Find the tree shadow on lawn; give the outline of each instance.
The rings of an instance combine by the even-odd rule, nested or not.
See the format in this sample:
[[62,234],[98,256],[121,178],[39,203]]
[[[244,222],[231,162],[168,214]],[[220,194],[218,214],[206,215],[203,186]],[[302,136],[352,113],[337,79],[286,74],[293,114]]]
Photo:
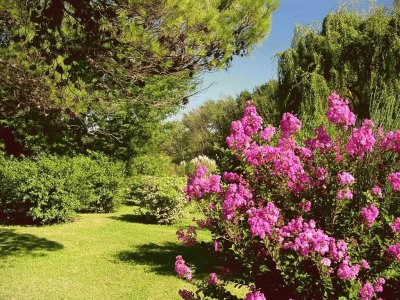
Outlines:
[[109,217],[110,219],[122,221],[132,223],[151,224],[157,224],[156,220],[154,217],[146,215],[140,214],[124,214],[122,215]]
[[26,254],[43,256],[44,255],[43,251],[54,251],[63,249],[64,247],[62,244],[43,238],[38,237],[34,235],[28,234],[20,234],[15,232],[15,230],[4,229],[0,229],[0,258],[4,258],[8,256],[24,255]]
[[167,275],[176,276],[174,269],[175,259],[176,255],[182,255],[187,264],[195,271],[196,277],[201,278],[206,277],[212,269],[213,265],[212,253],[204,247],[199,245],[194,247],[186,247],[172,242],[168,242],[161,245],[153,243],[141,245],[137,247],[135,247],[133,251],[123,251],[117,254],[116,256],[118,260],[136,265],[142,265],[149,266],[152,272],[162,275]]

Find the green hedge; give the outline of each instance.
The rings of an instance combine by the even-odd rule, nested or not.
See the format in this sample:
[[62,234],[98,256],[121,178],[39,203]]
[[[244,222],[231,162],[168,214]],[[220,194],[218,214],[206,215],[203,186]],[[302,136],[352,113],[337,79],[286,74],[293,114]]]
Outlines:
[[10,223],[27,224],[35,223],[48,224],[68,221],[75,216],[77,212],[110,212],[123,200],[122,196],[124,184],[124,170],[122,164],[112,162],[104,156],[97,156],[93,158],[81,156],[71,158],[65,157],[46,156],[33,160],[28,159],[20,160],[0,157],[0,220]]
[[182,215],[186,202],[183,191],[186,181],[186,177],[166,177],[144,176],[139,176],[132,179],[132,193],[133,199],[138,206],[145,209],[146,214],[157,221],[157,223],[164,224],[173,223],[178,217]]

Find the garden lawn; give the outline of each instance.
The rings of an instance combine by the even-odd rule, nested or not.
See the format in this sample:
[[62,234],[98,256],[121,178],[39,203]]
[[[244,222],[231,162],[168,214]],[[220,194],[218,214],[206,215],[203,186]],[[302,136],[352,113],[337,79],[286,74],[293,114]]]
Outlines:
[[[206,251],[200,248],[186,248],[177,243],[175,232],[180,225],[189,225],[189,219],[182,221],[183,224],[171,226],[145,224],[142,217],[134,213],[136,208],[129,206],[123,206],[114,214],[92,214],[82,215],[74,222],[65,224],[41,227],[0,226],[0,299],[159,299],[180,299],[177,293],[180,287],[190,287],[189,284],[177,278],[174,272],[175,255],[182,254],[188,263],[195,264],[198,268],[194,275],[205,277],[208,266]],[[200,233],[201,239],[208,238],[205,233]]]

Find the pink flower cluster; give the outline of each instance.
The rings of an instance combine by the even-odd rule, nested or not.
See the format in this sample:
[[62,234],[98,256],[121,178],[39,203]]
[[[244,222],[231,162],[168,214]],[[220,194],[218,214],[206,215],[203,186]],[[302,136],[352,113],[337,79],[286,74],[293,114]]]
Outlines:
[[216,273],[211,273],[209,274],[208,283],[211,285],[216,285],[218,282],[218,277]]
[[363,221],[365,225],[369,228],[370,228],[379,214],[379,210],[378,209],[374,204],[370,204],[370,205],[361,209],[360,213],[363,218]]
[[400,260],[400,241],[399,243],[392,245],[391,245],[387,248],[386,253],[389,257],[395,260]]
[[243,150],[248,147],[251,140],[251,137],[261,129],[262,122],[262,118],[258,115],[255,106],[248,100],[245,110],[243,118],[241,120],[233,121],[230,128],[231,135],[227,137],[226,141],[228,145],[231,149],[239,150]]
[[238,183],[233,183],[229,184],[224,194],[224,198],[222,206],[223,208],[223,212],[225,219],[230,220],[234,218],[235,213],[236,209],[238,209],[246,206],[248,201],[253,197],[251,192],[244,182],[240,182]]
[[196,228],[192,226],[190,226],[185,233],[182,228],[179,228],[177,232],[176,233],[177,236],[179,241],[185,246],[190,247],[195,246],[197,243],[197,235]]
[[283,137],[288,138],[290,137],[300,130],[302,124],[300,120],[293,115],[289,113],[284,113],[281,120],[280,124],[282,135]]
[[374,186],[371,190],[371,194],[376,197],[381,198],[383,195],[382,189],[378,186]]
[[261,140],[265,141],[266,142],[270,142],[272,138],[276,131],[275,127],[271,126],[268,126],[261,131],[260,136]]
[[337,271],[337,275],[344,280],[351,280],[356,279],[360,270],[360,265],[356,264],[355,264],[351,266],[347,263],[349,262],[345,262],[341,263]]
[[332,141],[325,128],[324,125],[321,125],[315,130],[316,138],[312,139],[309,139],[305,141],[305,145],[310,149],[315,151],[318,147],[320,149],[321,153],[323,153],[331,149],[333,145]]
[[400,232],[400,218],[396,218],[393,223],[392,222],[391,228],[394,233]]
[[382,137],[379,143],[380,148],[385,149],[383,150],[388,150],[396,152],[398,154],[400,154],[400,130],[395,131],[397,132],[390,131],[385,134],[382,134]]
[[349,189],[340,189],[342,190],[338,190],[336,198],[339,200],[351,200],[353,198],[353,194],[351,190]]
[[372,285],[369,283],[365,283],[358,291],[358,296],[363,300],[369,300],[374,298],[375,294],[375,292],[382,292],[383,290],[383,285],[385,284],[385,280],[384,278],[380,278],[376,280],[375,280],[373,285]]
[[394,191],[400,191],[400,172],[395,172],[397,173],[393,173],[389,175],[388,175],[387,179],[391,186]]
[[338,179],[340,185],[342,186],[351,185],[353,184],[355,179],[354,178],[352,175],[346,172],[342,172],[337,175],[337,179]]
[[192,278],[192,274],[190,269],[185,263],[181,255],[177,255],[179,256],[176,256],[175,267],[175,271],[177,274],[179,278],[186,278],[189,282]]
[[310,212],[312,204],[311,201],[306,200],[299,203],[299,208],[303,211],[307,213],[308,212]]
[[254,291],[250,292],[246,295],[245,300],[266,300],[266,299],[263,293],[259,291]]
[[339,95],[334,93],[329,96],[328,100],[328,104],[329,108],[326,114],[328,120],[332,123],[341,126],[346,129],[350,126],[354,125],[356,118],[348,106],[348,101],[341,99]]
[[372,129],[374,125],[371,120],[364,120],[362,124],[361,128],[354,128],[351,134],[345,147],[346,151],[349,156],[358,157],[364,157],[365,154],[372,151],[376,140]]
[[258,236],[263,239],[266,234],[271,234],[275,225],[279,218],[279,209],[275,206],[273,202],[268,202],[264,208],[258,209],[253,207],[248,210],[247,213],[249,216],[248,222],[252,236]]
[[188,183],[184,190],[185,194],[189,198],[187,199],[200,198],[207,194],[212,193],[216,193],[220,192],[221,188],[220,183],[221,177],[218,175],[212,175],[208,177],[206,175],[208,171],[207,167],[199,163],[196,167],[196,171],[194,175],[190,176],[188,179]]

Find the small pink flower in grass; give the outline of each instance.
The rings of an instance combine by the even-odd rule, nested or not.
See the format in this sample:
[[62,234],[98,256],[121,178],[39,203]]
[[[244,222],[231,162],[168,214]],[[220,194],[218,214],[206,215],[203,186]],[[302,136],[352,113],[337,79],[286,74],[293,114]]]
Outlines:
[[216,285],[218,282],[218,277],[216,273],[211,273],[209,274],[208,283],[211,285]]
[[392,222],[391,228],[394,233],[400,232],[400,218],[396,218],[393,223]]
[[176,256],[175,267],[175,271],[177,274],[179,278],[186,278],[189,282],[192,278],[192,276],[190,268],[186,265],[181,255],[177,255],[179,256]]

